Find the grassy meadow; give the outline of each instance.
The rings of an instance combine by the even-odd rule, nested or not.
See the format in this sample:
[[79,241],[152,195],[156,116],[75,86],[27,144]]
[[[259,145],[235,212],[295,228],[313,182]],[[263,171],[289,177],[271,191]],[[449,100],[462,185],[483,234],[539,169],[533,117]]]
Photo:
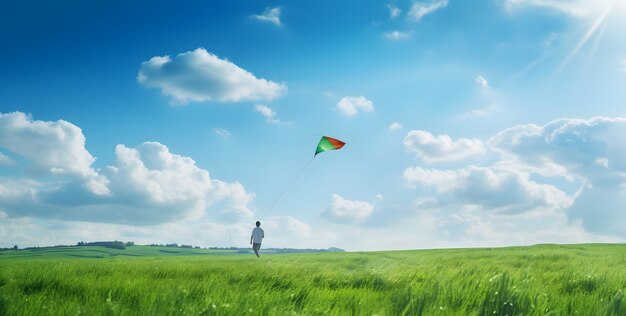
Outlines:
[[626,245],[586,244],[582,245],[542,245],[523,247],[375,252],[264,255],[259,259],[253,256],[234,252],[193,249],[166,249],[154,247],[136,246],[121,250],[93,247],[54,248],[0,252],[0,315],[51,315],[104,314],[127,315],[145,314],[220,315],[472,315],[626,315],[626,304],[623,293],[626,288]]

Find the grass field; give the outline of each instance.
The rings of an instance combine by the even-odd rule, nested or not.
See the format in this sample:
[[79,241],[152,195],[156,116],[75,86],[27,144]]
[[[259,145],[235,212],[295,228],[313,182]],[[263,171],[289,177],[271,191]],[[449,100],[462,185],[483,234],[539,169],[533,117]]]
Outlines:
[[375,252],[266,255],[261,258],[231,252],[190,249],[174,249],[175,253],[162,252],[163,248],[136,246],[121,251],[98,247],[80,247],[0,252],[0,315],[148,314],[229,315],[287,315],[292,314],[373,315],[626,315],[626,303],[622,294],[626,287],[626,245],[586,244],[582,245],[541,245],[526,247]]

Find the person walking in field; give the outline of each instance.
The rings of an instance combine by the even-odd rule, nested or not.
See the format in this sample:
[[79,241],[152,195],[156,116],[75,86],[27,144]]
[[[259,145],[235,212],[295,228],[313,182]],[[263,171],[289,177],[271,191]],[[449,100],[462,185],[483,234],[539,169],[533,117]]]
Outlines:
[[260,228],[261,223],[259,222],[261,221],[256,221],[256,226],[252,231],[250,243],[251,244],[253,245],[253,249],[257,257],[260,257],[258,252],[259,252],[261,246],[262,240],[264,237],[264,230]]

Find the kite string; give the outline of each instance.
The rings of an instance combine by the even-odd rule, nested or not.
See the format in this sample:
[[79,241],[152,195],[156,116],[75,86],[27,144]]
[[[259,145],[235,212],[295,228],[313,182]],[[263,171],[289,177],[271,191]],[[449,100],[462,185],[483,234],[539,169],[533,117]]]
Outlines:
[[286,193],[293,185],[300,176],[306,170],[313,160],[314,160],[315,156],[314,157],[310,159],[297,175],[294,178],[289,184],[282,192],[279,196],[270,206],[267,211],[268,214],[273,208],[282,198]]

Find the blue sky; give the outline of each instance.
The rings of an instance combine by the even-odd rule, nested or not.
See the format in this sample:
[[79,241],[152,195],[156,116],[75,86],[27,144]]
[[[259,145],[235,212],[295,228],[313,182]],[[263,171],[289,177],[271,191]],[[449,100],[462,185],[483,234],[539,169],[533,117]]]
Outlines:
[[[0,246],[68,244],[83,240],[133,240],[138,243],[178,242],[204,246],[245,246],[253,221],[261,220],[268,236],[265,247],[339,247],[354,250],[513,245],[549,242],[622,242],[626,237],[626,151],[620,148],[625,139],[626,49],[623,33],[626,5],[616,0],[503,0],[481,1],[430,0],[426,1],[187,1],[183,3],[163,1],[110,1],[4,2],[0,4],[0,114]],[[272,209],[272,205],[309,161],[322,134],[348,142],[342,150],[317,156]]]

